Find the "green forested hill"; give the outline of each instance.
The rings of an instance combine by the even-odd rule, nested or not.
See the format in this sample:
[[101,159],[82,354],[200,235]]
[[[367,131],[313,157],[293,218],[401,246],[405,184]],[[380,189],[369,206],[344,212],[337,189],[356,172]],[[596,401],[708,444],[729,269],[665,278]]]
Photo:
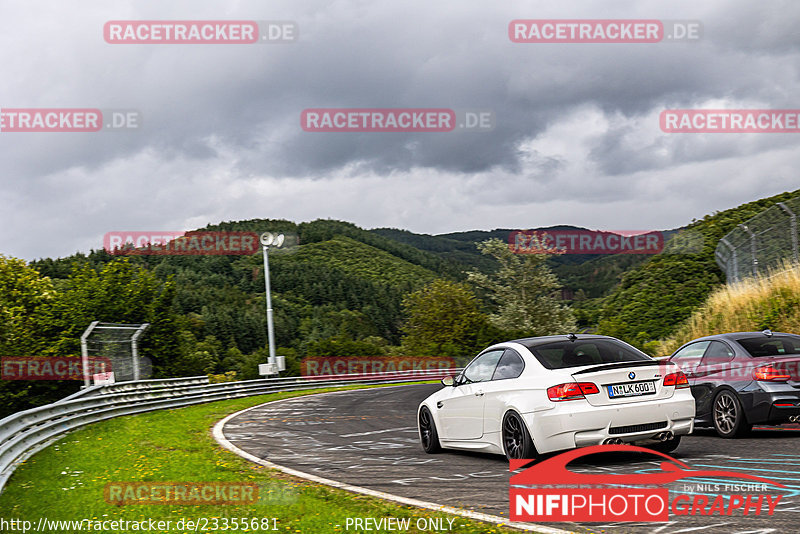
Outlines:
[[446,260],[454,261],[464,265],[485,271],[494,269],[494,261],[479,252],[474,244],[478,241],[495,237],[505,240],[511,230],[499,230],[492,232],[485,232],[486,236],[472,240],[454,239],[445,235],[416,234],[406,230],[391,228],[378,228],[370,231],[375,234],[393,240],[436,255]]
[[396,285],[418,286],[429,282],[437,277],[437,273],[393,255],[385,251],[344,236],[336,236],[328,240],[304,245],[292,256],[283,256],[284,261],[310,263],[328,267],[373,281]]
[[[635,255],[572,255],[554,256],[548,259],[548,265],[559,278],[567,294],[577,294],[582,298],[598,298],[606,295],[620,281],[622,273],[647,260],[647,256]],[[437,235],[417,234],[404,230],[389,228],[378,228],[370,231],[412,246],[484,272],[491,272],[497,267],[493,259],[480,254],[475,244],[481,241],[494,238],[507,241],[513,229],[498,229],[487,231],[477,231],[459,232]],[[561,225],[538,229],[543,231],[550,230],[585,230],[579,227]]]
[[[21,280],[32,279],[30,291],[39,292],[34,318],[0,327],[0,346],[10,355],[44,354],[65,355],[78,353],[77,337],[92,319],[110,322],[149,322],[153,325],[141,342],[141,353],[152,360],[155,376],[175,376],[236,371],[238,378],[257,378],[257,364],[266,360],[266,331],[263,262],[260,252],[249,256],[134,256],[120,259],[100,250],[58,259],[45,258],[28,264],[6,263],[8,273],[26,273],[4,281],[12,287]],[[496,271],[496,261],[480,253],[475,244],[491,237],[507,240],[510,230],[471,231],[435,236],[388,228],[366,230],[347,222],[324,220],[300,223],[283,220],[255,219],[214,224],[199,230],[281,232],[290,236],[286,247],[269,252],[277,351],[288,358],[291,371],[298,372],[298,359],[308,355],[376,355],[402,352],[405,320],[404,297],[435,280],[463,282],[469,269],[490,273]],[[724,282],[712,256],[718,239],[735,226],[778,201],[797,195],[800,191],[760,200],[693,221],[687,228],[705,236],[703,251],[691,254],[592,256],[565,255],[548,258],[547,263],[560,280],[562,297],[573,306],[581,326],[619,337],[642,347],[668,335],[703,302],[710,290]],[[0,398],[9,402],[6,411],[25,407],[30,398],[45,399],[66,392],[52,386],[40,389],[8,383],[0,386]],[[0,318],[16,305],[14,291],[0,299]],[[475,300],[481,315],[494,313],[491,302]],[[27,344],[4,342],[4,330],[21,339],[31,339]],[[484,341],[504,333],[493,331],[475,338]]]
[[[286,243],[300,243],[271,251],[270,258],[276,338],[285,355],[319,353],[321,343],[336,337],[351,352],[381,353],[386,346],[399,344],[403,320],[401,304],[403,296],[438,278],[461,279],[468,266],[375,234],[346,222],[322,220],[298,224],[283,220],[256,219],[210,225],[201,230],[271,232],[283,232],[292,236]],[[124,259],[128,264],[146,269],[164,283],[170,282],[174,287],[173,318],[179,355],[164,357],[155,353],[162,350],[143,337],[142,354],[173,363],[155,367],[162,374],[215,372],[232,368],[252,379],[254,367],[245,356],[264,350],[266,342],[263,266],[262,255],[258,253],[249,256],[132,256]],[[120,259],[101,250],[59,259],[43,259],[31,263],[32,267],[53,280],[56,286],[65,286],[77,265],[99,271]],[[85,313],[100,320],[114,322],[120,319],[106,315],[104,304],[89,302]],[[75,332],[86,326],[74,325]]]
[[597,298],[605,296],[619,283],[624,273],[645,262],[650,258],[646,255],[630,254],[598,256],[581,263],[564,263],[553,266],[553,270],[558,276],[564,287],[570,289],[573,293],[581,291],[586,298]]
[[663,254],[655,256],[624,274],[620,285],[603,301],[599,315],[599,328],[602,333],[622,338],[641,347],[646,347],[648,343],[655,344],[655,340],[668,336],[703,303],[712,290],[725,282],[724,276],[716,264],[714,254],[719,239],[738,225],[776,203],[800,194],[798,190],[748,203],[735,208],[708,215],[691,223],[686,229],[702,233],[704,237],[704,245],[701,252],[693,254]]

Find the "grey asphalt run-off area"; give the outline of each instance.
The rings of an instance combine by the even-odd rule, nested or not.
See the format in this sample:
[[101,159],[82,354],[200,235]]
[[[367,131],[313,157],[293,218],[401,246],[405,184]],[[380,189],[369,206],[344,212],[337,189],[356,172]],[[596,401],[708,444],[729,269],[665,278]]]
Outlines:
[[[225,438],[238,448],[258,458],[311,475],[398,496],[504,517],[509,515],[509,473],[507,460],[501,456],[452,451],[428,456],[421,448],[416,427],[416,409],[421,400],[443,386],[425,384],[356,390],[286,399],[249,409],[229,419],[222,430]],[[680,446],[671,456],[687,464],[693,469],[720,469],[762,476],[785,485],[786,489],[768,487],[766,495],[782,495],[773,516],[766,515],[766,505],[761,515],[742,515],[741,511],[732,515],[673,515],[667,523],[543,523],[549,527],[580,532],[639,533],[675,533],[686,532],[740,534],[800,532],[800,427],[794,425],[772,428],[756,428],[746,439],[719,439],[713,431],[698,429],[693,435],[684,437]],[[647,473],[659,471],[658,462],[633,454],[616,454],[589,464],[570,465],[571,470],[589,473]],[[703,493],[696,484],[741,484],[744,480],[718,479],[689,479],[669,484],[670,500],[680,492]],[[719,491],[705,490],[712,500],[716,494],[731,494],[721,487]]]

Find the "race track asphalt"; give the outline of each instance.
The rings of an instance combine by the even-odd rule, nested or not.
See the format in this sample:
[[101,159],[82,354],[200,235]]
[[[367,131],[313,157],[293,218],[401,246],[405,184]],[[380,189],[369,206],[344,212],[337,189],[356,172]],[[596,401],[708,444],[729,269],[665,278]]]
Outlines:
[[[437,384],[368,389],[293,398],[256,407],[238,415],[227,422],[223,430],[225,437],[238,448],[270,462],[329,479],[405,497],[507,517],[509,505],[509,474],[507,461],[501,456],[452,451],[434,455],[425,454],[420,447],[416,426],[416,409],[420,401],[443,386]],[[672,456],[696,469],[722,469],[762,476],[786,485],[786,489],[768,488],[768,495],[782,495],[773,516],[759,515],[736,513],[730,516],[672,515],[668,523],[544,523],[551,527],[582,532],[643,533],[663,534],[685,532],[739,534],[800,533],[800,427],[757,428],[747,439],[724,440],[707,430],[699,430],[684,439]],[[623,454],[589,464],[579,465],[572,470],[589,473],[645,473],[657,471],[658,462],[642,460],[640,456]],[[669,484],[670,499],[679,493],[716,495],[726,490],[700,489],[697,484],[741,483],[727,479],[691,479]]]

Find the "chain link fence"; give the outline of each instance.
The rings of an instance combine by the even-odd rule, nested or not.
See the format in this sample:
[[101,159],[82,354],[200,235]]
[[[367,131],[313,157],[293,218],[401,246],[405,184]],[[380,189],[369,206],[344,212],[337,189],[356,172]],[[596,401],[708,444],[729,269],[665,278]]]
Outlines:
[[715,258],[717,263],[726,275],[728,283],[738,282],[746,277],[764,275],[779,268],[787,262],[800,262],[798,247],[798,216],[800,216],[800,195],[785,202],[780,202],[743,223],[722,238],[716,247]]

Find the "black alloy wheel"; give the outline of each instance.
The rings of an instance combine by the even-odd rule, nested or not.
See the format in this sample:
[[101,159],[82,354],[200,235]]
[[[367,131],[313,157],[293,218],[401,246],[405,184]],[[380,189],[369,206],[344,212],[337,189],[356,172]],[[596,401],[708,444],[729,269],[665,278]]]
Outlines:
[[418,416],[420,438],[422,446],[425,452],[431,454],[441,451],[441,446],[439,442],[438,435],[432,415],[427,407],[422,407]]
[[538,456],[532,440],[520,416],[514,412],[509,412],[504,419],[502,427],[502,438],[505,455],[509,459],[534,459]]

